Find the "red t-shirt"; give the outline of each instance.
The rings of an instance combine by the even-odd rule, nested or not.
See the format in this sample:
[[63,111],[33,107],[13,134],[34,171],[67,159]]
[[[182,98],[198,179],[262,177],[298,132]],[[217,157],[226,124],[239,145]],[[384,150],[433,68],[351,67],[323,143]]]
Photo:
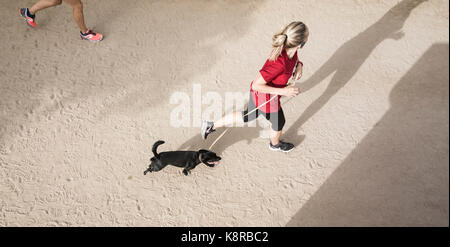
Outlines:
[[[267,60],[263,67],[260,71],[260,73],[266,82],[268,86],[279,88],[285,87],[289,80],[292,75],[294,69],[297,62],[297,51],[294,56],[290,60],[286,51],[287,50],[283,50],[281,54],[275,61],[271,61]],[[273,95],[259,92],[253,90],[252,87],[253,81],[251,87],[251,94],[256,107],[260,106],[273,97]],[[280,100],[281,96],[278,96],[265,105],[258,109],[266,113],[276,112],[280,110]]]

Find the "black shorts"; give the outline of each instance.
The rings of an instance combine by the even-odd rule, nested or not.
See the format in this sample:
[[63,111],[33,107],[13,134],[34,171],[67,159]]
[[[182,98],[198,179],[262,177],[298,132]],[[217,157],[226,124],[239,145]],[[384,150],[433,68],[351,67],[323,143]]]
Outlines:
[[260,114],[264,115],[267,120],[271,122],[271,128],[275,131],[281,131],[284,126],[285,122],[285,117],[282,108],[280,108],[280,110],[276,112],[266,113],[258,109],[246,116],[243,115],[245,115],[249,112],[255,109],[256,107],[252,97],[251,92],[250,94],[248,106],[246,110],[242,112],[244,122],[247,122],[252,121],[258,118],[259,114]]

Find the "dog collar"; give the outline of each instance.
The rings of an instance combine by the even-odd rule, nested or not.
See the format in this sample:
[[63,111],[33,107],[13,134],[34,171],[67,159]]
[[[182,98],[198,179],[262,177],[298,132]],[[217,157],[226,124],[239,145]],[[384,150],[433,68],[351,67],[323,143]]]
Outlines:
[[207,164],[203,162],[201,158],[201,155],[203,154],[199,153],[199,158],[200,162],[205,164]]
[[200,162],[203,163],[202,158],[201,160],[201,155],[200,152],[198,157]]

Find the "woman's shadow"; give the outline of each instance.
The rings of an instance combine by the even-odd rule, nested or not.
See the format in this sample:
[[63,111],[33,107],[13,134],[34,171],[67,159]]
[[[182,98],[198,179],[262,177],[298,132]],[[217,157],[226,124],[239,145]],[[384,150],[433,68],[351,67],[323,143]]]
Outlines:
[[[309,106],[284,134],[288,140],[297,146],[304,140],[305,136],[297,134],[298,129],[311,117],[323,107],[329,100],[334,95],[353,77],[374,49],[383,41],[387,39],[393,39],[398,40],[402,38],[404,34],[401,30],[406,20],[414,8],[428,0],[403,0],[392,8],[379,20],[364,31],[342,45],[337,50],[326,63],[321,66],[310,78],[300,85],[301,91],[305,92],[317,85],[333,72],[335,72],[329,84],[324,93]],[[259,132],[261,128],[241,128],[232,129],[220,139],[214,147],[214,150],[219,154],[235,143],[245,139],[249,143],[259,136]],[[193,149],[209,147],[216,138],[209,138],[212,140],[203,141],[199,133],[181,145],[180,149]]]
[[303,141],[303,136],[298,136],[296,131],[316,113],[353,77],[371,53],[380,43],[386,39],[400,40],[404,35],[401,30],[406,20],[414,8],[428,0],[403,0],[392,8],[379,20],[357,36],[346,42],[336,51],[328,61],[324,64],[307,80],[299,86],[303,93],[309,90],[321,82],[332,73],[334,74],[329,84],[323,94],[312,103],[285,133],[286,137],[297,146]]

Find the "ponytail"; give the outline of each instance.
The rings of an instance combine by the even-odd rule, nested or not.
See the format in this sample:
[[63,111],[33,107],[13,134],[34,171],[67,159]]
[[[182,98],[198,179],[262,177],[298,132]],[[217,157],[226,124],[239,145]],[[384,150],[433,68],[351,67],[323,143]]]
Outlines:
[[275,34],[272,38],[272,51],[269,58],[269,61],[275,61],[281,54],[283,50],[287,48],[292,48],[304,44],[306,37],[306,33],[307,29],[306,25],[302,22],[293,22],[288,25],[280,32]]
[[288,38],[286,34],[283,34],[282,32],[274,35],[272,39],[272,47],[273,47],[269,60],[271,61],[275,61],[282,52],[285,46],[287,39]]

